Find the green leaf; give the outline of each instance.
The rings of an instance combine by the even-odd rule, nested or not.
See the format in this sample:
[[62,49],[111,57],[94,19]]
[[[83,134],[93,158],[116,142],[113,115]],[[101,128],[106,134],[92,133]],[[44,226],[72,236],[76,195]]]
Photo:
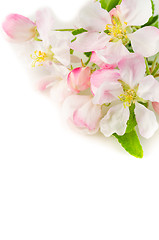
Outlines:
[[85,56],[87,56],[89,59],[91,57],[92,53],[93,52],[84,52]]
[[148,26],[152,26],[156,25],[157,22],[158,24],[158,20],[159,16],[157,15],[155,16],[150,17],[149,21],[145,24],[140,27],[143,27]]
[[122,136],[116,135],[118,134],[113,134],[118,140],[118,141],[127,152],[133,156],[137,158],[143,158],[143,150],[141,145],[139,139],[135,130],[132,131],[128,133],[126,133]]
[[126,132],[127,133],[131,132],[133,130],[137,124],[135,115],[134,110],[135,108],[135,104],[131,104],[130,108],[129,106],[130,115],[129,119],[127,123],[127,127]]
[[147,108],[148,108],[149,104],[148,102],[141,102],[139,101],[137,102],[141,104]]
[[77,29],[73,31],[72,32],[73,35],[77,35],[83,33],[83,32],[87,32],[88,31],[82,28],[78,29]]
[[120,0],[100,0],[101,6],[102,8],[107,10],[108,12],[119,4]]
[[71,55],[75,52],[74,51],[73,49],[70,49],[70,53]]
[[118,141],[127,152],[135,157],[140,158],[144,157],[143,156],[143,150],[136,132],[135,129],[134,129],[137,124],[135,115],[134,111],[135,107],[135,104],[131,104],[130,108],[129,106],[130,115],[129,119],[127,123],[127,127],[126,131],[124,135],[120,136],[117,134],[115,133],[112,135],[118,139]]

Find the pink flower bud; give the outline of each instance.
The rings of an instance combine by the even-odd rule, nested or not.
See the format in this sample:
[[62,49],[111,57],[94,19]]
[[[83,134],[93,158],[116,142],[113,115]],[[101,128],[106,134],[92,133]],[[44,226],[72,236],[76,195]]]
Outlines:
[[6,19],[2,25],[3,29],[5,32],[13,41],[18,42],[24,42],[29,40],[35,37],[36,33],[36,24],[29,19],[21,15],[17,14],[11,14],[7,16]]
[[71,71],[68,76],[67,80],[68,86],[69,84],[70,89],[77,93],[86,89],[89,88],[90,84],[90,82],[91,72],[89,67],[84,68],[80,67],[78,68],[77,68]]
[[159,102],[152,102],[152,105],[156,113],[159,114]]

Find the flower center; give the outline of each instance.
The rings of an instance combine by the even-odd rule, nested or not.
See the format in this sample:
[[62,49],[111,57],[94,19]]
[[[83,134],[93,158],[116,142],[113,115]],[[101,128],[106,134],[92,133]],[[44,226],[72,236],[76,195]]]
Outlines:
[[39,65],[37,66],[42,66],[46,61],[53,62],[57,62],[55,63],[59,62],[55,59],[57,58],[54,58],[54,53],[51,51],[52,47],[50,46],[47,50],[47,52],[37,51],[37,49],[34,53],[34,55],[31,55],[32,60],[33,58],[32,67],[35,67],[37,63]]
[[119,19],[119,18],[113,16],[112,20],[112,24],[107,24],[106,26],[106,30],[107,34],[111,36],[111,37],[110,41],[113,42],[117,42],[118,40],[122,40],[122,42],[125,46],[129,41],[127,34],[127,23],[125,22],[123,26],[121,22]]
[[126,106],[130,107],[132,103],[135,103],[137,96],[137,95],[134,89],[128,89],[130,90],[126,90],[123,95],[122,93],[119,97],[119,98],[123,103],[126,108]]

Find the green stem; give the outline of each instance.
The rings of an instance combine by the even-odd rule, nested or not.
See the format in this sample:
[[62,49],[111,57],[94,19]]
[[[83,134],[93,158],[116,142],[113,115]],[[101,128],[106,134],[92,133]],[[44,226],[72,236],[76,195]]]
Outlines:
[[152,64],[151,72],[153,72],[156,66],[157,61],[159,56],[159,54],[157,54]]
[[159,74],[157,74],[153,76],[156,78],[159,77]]
[[151,75],[151,74],[148,63],[147,58],[145,58],[146,69],[147,75]]
[[41,38],[40,40],[37,36],[33,39],[36,41],[42,41]]
[[153,76],[158,72],[159,68],[159,62],[156,67],[152,73]]
[[52,31],[71,31],[71,32],[75,30],[76,29],[56,29]]

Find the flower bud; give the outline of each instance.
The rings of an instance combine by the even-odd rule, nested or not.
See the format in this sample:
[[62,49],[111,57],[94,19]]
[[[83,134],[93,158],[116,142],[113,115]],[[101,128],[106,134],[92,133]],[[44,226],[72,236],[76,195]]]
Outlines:
[[15,42],[25,42],[29,40],[30,40],[36,36],[36,24],[30,20],[30,19],[18,14],[11,14],[7,16],[6,19],[2,25],[3,29],[10,39],[11,39]]
[[152,102],[152,105],[156,113],[159,114],[159,102]]
[[69,84],[70,89],[77,93],[86,89],[89,88],[90,84],[90,82],[91,72],[89,67],[84,68],[82,67],[78,67],[80,68],[76,68],[69,73],[67,80],[68,86]]

